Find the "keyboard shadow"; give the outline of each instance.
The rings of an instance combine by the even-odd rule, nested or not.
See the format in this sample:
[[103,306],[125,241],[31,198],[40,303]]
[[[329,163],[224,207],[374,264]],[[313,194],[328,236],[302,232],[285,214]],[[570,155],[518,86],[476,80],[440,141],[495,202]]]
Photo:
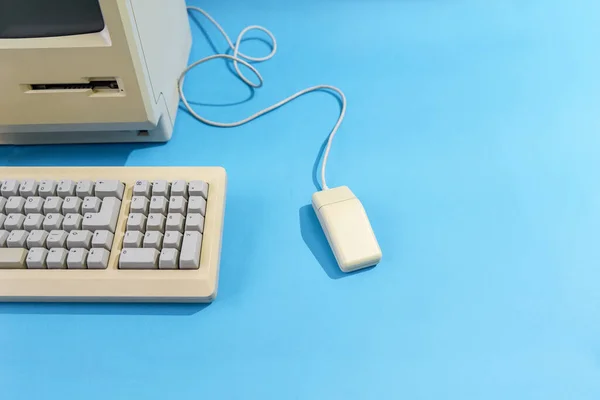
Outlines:
[[0,314],[14,314],[31,315],[35,314],[48,315],[155,315],[166,316],[171,315],[175,316],[192,315],[200,312],[211,305],[211,303],[196,304],[150,303],[2,303],[0,306]]

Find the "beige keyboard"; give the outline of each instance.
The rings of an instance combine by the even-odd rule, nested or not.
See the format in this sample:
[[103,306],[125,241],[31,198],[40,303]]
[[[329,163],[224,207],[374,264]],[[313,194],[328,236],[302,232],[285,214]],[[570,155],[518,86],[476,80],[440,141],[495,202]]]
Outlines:
[[210,302],[216,297],[226,192],[226,171],[219,167],[0,167],[0,301],[135,302]]

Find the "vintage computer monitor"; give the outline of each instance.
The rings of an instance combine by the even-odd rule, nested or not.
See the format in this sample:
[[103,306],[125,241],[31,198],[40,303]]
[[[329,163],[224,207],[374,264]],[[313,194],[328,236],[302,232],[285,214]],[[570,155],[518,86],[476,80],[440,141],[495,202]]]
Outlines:
[[0,144],[84,143],[107,142],[144,142],[167,141],[171,136],[178,106],[177,78],[187,64],[191,43],[191,35],[184,0],[0,0]]

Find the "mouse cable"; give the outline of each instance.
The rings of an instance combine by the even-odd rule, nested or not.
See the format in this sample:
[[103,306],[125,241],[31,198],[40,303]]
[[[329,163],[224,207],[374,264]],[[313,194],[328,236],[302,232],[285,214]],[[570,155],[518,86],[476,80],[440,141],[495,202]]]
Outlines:
[[[344,94],[339,88],[328,85],[319,85],[310,87],[300,91],[242,120],[236,122],[224,123],[209,120],[196,113],[187,101],[183,91],[184,78],[189,71],[201,64],[214,59],[228,59],[232,61],[238,77],[247,85],[252,88],[260,88],[263,84],[263,78],[259,72],[250,62],[260,63],[270,59],[276,54],[277,44],[274,35],[266,28],[256,25],[247,26],[240,32],[234,44],[219,23],[205,11],[198,7],[188,5],[187,9],[199,12],[211,22],[221,33],[228,43],[232,51],[232,55],[226,54],[215,54],[201,59],[189,65],[181,74],[178,80],[178,87],[180,98],[190,114],[201,122],[214,127],[235,127],[243,125],[260,117],[280,107],[305,94],[316,91],[325,90],[333,91],[339,95],[341,102],[341,109],[337,122],[329,134],[327,144],[324,152],[321,169],[321,180],[322,190],[328,190],[325,174],[327,162],[333,139],[344,118],[346,109],[346,98]],[[252,30],[259,30],[268,35],[272,43],[272,49],[268,55],[261,57],[255,57],[247,55],[238,50],[245,35]],[[239,63],[250,69],[258,79],[259,83],[254,83],[245,76],[239,68]]]

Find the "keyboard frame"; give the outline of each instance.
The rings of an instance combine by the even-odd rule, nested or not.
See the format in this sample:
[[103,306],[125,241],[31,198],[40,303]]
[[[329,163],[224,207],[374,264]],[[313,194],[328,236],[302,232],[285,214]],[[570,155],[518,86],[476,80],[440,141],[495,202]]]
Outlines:
[[[162,302],[199,303],[211,302],[217,295],[222,235],[225,209],[227,178],[225,169],[220,167],[124,167],[0,167],[0,179],[51,179],[58,180],[62,179],[83,180],[118,179],[126,184],[108,267],[102,270],[46,269],[0,269],[0,302]],[[118,270],[118,260],[121,249],[135,180],[153,180],[203,180],[209,185],[200,263],[198,270]]]

